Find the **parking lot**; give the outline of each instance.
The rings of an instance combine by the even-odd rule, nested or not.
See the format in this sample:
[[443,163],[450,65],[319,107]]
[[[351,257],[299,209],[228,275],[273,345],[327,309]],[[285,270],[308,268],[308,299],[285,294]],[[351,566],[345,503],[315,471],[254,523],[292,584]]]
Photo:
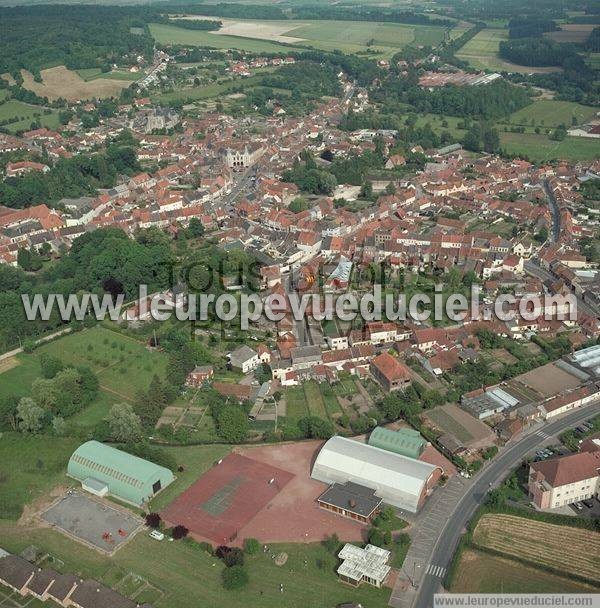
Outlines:
[[142,521],[131,513],[120,508],[111,506],[86,494],[70,491],[41,515],[42,519],[55,528],[71,537],[96,549],[112,554],[140,529]]

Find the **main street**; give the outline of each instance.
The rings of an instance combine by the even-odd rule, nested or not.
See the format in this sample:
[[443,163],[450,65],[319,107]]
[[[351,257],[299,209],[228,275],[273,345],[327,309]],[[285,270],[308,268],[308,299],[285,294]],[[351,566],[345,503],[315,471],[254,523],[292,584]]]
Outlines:
[[[424,559],[419,568],[405,562],[413,587],[403,591],[398,583],[392,593],[389,604],[397,608],[430,608],[433,604],[433,595],[440,590],[443,578],[452,560],[455,550],[467,524],[483,501],[487,490],[500,484],[510,471],[539,446],[570,428],[575,427],[592,416],[600,413],[600,402],[573,411],[553,422],[541,425],[518,441],[505,447],[493,461],[489,462],[470,482],[455,480],[449,491],[456,493],[447,500],[453,505],[449,513],[446,513],[437,530],[428,530],[438,537],[433,543],[433,549],[428,559]],[[444,506],[444,492],[449,488],[443,488],[431,513],[427,513],[425,517],[437,516],[436,511]],[[456,497],[462,491],[462,496]]]

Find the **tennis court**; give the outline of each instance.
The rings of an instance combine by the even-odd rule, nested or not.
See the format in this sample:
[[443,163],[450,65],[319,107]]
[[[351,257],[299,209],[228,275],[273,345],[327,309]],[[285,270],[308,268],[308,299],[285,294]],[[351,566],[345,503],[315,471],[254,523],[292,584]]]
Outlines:
[[170,525],[185,525],[193,536],[221,544],[227,544],[235,541],[241,529],[278,495],[288,482],[294,478],[294,474],[276,467],[238,454],[232,453],[218,463],[169,505],[161,515]]

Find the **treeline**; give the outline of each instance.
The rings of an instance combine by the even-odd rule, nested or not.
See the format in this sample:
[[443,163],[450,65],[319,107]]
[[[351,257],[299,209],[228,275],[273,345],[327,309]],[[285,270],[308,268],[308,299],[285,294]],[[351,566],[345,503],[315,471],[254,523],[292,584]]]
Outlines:
[[453,20],[440,18],[431,18],[425,14],[384,7],[354,6],[339,6],[314,4],[296,7],[292,10],[293,18],[299,19],[356,21],[387,22],[450,27],[454,25]]
[[272,20],[288,20],[288,15],[280,8],[273,5],[249,4],[224,3],[214,4],[174,4],[165,2],[152,5],[158,9],[162,9],[166,12],[179,15],[190,14],[215,17],[249,19]]
[[547,38],[519,38],[506,41],[501,41],[499,47],[499,55],[500,57],[518,65],[542,67],[547,66],[562,66],[566,60],[577,56],[578,49],[575,45],[568,43],[559,43]]
[[[39,71],[47,66],[64,64],[71,69],[103,67],[128,55],[142,55],[151,59],[154,41],[145,29],[145,23],[156,13],[147,8],[104,6],[71,6],[67,9],[62,6],[50,5],[46,6],[23,6],[0,9],[0,73],[8,72],[14,75],[23,67],[39,78]],[[142,33],[133,33],[133,27],[142,28]]]
[[600,52],[600,27],[595,27],[590,34],[584,45],[584,50],[591,52]]
[[[441,0],[440,4],[450,9],[453,15],[458,15],[462,18],[471,20],[512,19],[517,15],[525,17],[559,19],[567,17],[565,10],[566,4],[563,0],[531,0],[525,3],[521,0],[498,0],[494,2],[487,0],[472,0],[467,4],[460,0]],[[568,5],[569,11],[584,10],[588,3],[584,0],[576,0]]]
[[511,19],[508,25],[510,38],[528,38],[541,37],[543,33],[548,32],[556,31],[560,29],[554,20],[541,18],[531,17],[533,18],[519,18]]
[[22,294],[34,295],[38,293],[45,297],[52,293],[67,295],[82,292],[100,293],[123,293],[129,298],[136,296],[139,284],[149,284],[149,294],[169,285],[173,258],[166,236],[162,233],[156,234],[152,231],[144,232],[135,240],[129,238],[123,231],[113,228],[106,228],[87,233],[76,239],[70,251],[57,262],[36,275],[27,274],[19,269],[5,265],[0,265],[0,347],[3,352],[19,345],[19,341],[27,340],[62,326],[63,322],[55,309],[47,322],[39,319],[32,321],[27,320],[21,299]]
[[0,185],[0,199],[6,207],[22,208],[43,203],[54,203],[64,197],[77,197],[88,194],[94,194],[98,188],[110,188],[114,186],[119,174],[137,172],[139,168],[134,149],[130,146],[114,143],[108,145],[104,153],[85,155],[81,154],[70,158],[60,158],[48,173],[30,172],[22,176],[5,179]]
[[166,19],[162,22],[185,29],[205,31],[212,31],[219,30],[222,25],[222,21],[198,19]]

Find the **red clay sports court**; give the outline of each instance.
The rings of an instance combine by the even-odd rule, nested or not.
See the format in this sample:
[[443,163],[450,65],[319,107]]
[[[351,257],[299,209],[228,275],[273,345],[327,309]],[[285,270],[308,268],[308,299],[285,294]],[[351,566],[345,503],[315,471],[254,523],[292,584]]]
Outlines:
[[185,525],[192,534],[219,544],[227,544],[234,541],[242,528],[275,497],[286,484],[294,478],[294,474],[271,465],[257,461],[238,454],[232,453],[217,464],[170,504],[161,515],[170,525]]

